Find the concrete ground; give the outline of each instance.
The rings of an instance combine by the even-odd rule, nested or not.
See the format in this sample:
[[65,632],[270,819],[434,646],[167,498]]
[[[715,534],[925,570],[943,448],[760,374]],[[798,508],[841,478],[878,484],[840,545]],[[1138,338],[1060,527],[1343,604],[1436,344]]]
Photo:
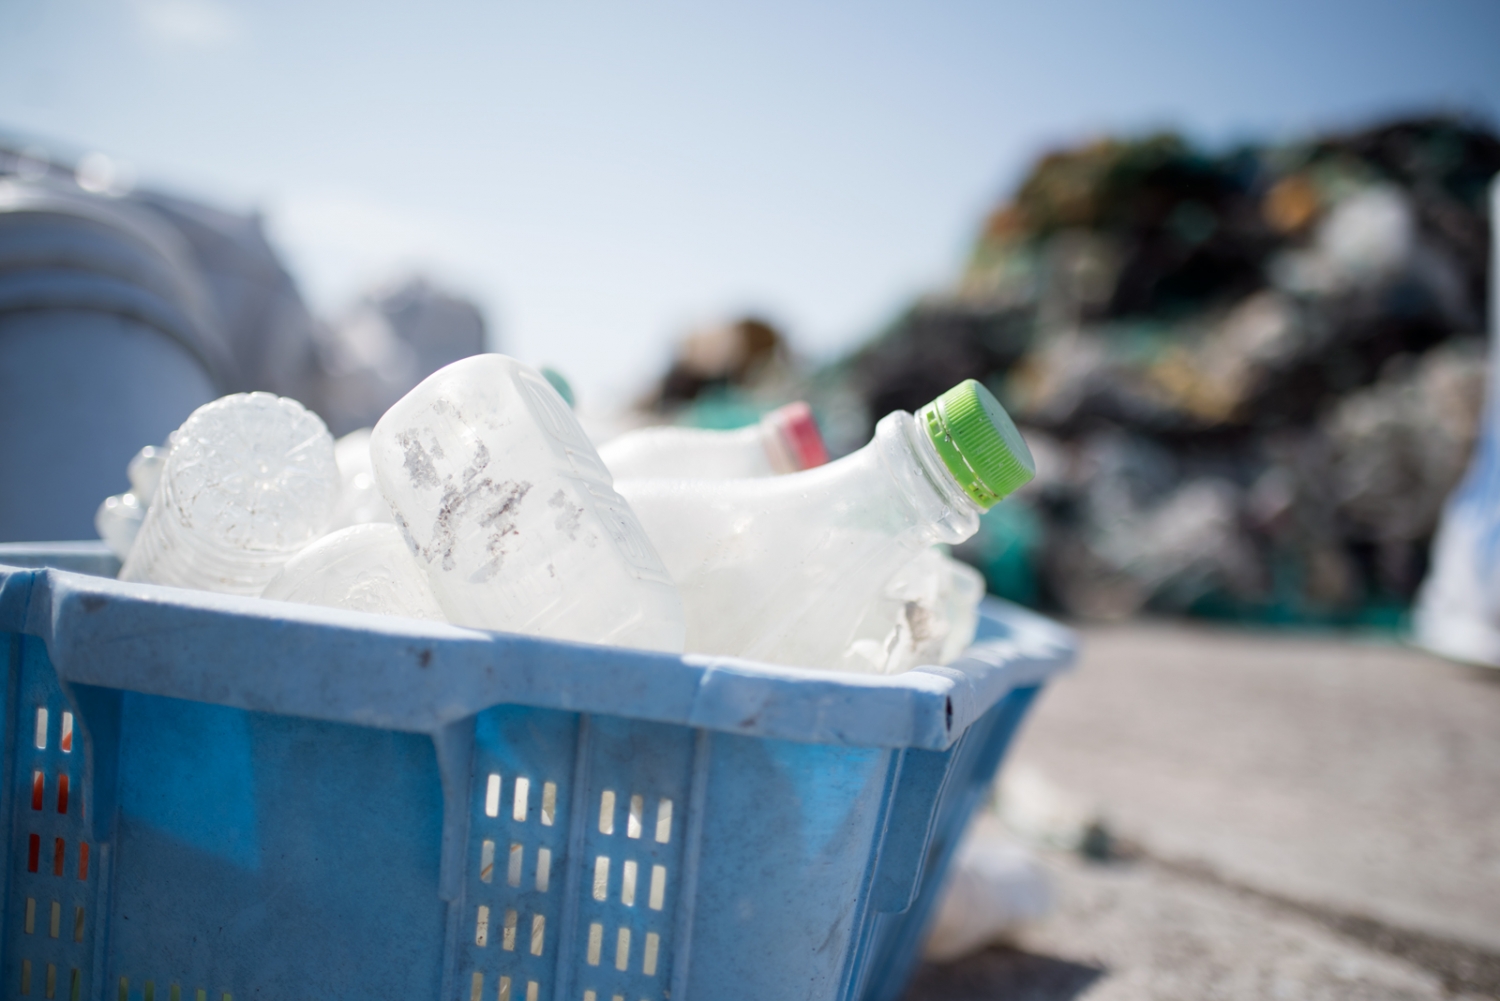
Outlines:
[[1031,800],[1039,788],[1067,807],[1052,814],[1101,817],[1116,843],[1115,859],[1096,863],[1064,850],[1044,854],[1060,899],[1053,916],[1020,932],[1012,946],[920,972],[907,1001],[1200,998],[1500,998],[1500,673],[1454,665],[1389,643],[1163,624],[1087,628],[1079,667],[1046,693],[1009,758],[1008,772]]

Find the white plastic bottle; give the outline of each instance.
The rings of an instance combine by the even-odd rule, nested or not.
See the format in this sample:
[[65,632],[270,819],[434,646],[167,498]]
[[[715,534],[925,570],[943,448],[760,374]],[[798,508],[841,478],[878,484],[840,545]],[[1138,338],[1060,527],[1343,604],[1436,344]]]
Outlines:
[[390,522],[353,525],[325,536],[294,556],[274,579],[269,582],[261,596],[269,599],[440,621],[444,618],[423,568],[416,562],[398,529]]
[[173,436],[158,487],[120,574],[121,579],[256,596],[292,556],[326,532],[331,519],[340,483],[330,435],[320,419],[297,402],[264,392],[228,396],[198,408]]
[[959,543],[977,532],[980,513],[1031,479],[1035,468],[1029,450],[1000,405],[988,391],[971,379],[941,396],[916,416],[900,411],[881,419],[872,442],[853,454],[818,468],[780,477],[729,481],[623,480],[617,486],[636,511],[678,585],[687,614],[687,649],[691,652],[742,656],[783,664],[839,669],[864,617],[896,573],[936,543]]
[[[1429,571],[1417,594],[1412,613],[1413,641],[1419,646],[1452,660],[1500,668],[1500,225],[1492,224],[1489,336],[1490,351],[1485,410],[1467,473],[1447,499],[1431,548]],[[1490,181],[1491,220],[1500,221],[1500,174]]]
[[769,476],[795,472],[827,463],[828,454],[810,407],[804,402],[796,402],[767,413],[757,424],[729,431],[669,426],[641,428],[612,439],[599,447],[599,455],[616,479],[655,478],[727,479]]
[[[617,478],[711,479],[757,478],[800,471],[827,463],[827,451],[809,405],[798,401],[766,414],[758,424],[729,431],[674,427],[651,427],[628,432],[600,446],[600,456]],[[978,605],[986,590],[981,574],[935,548],[926,551],[895,575],[876,604],[867,611],[855,641],[845,653],[842,667],[874,673],[897,673],[922,664],[944,664],[952,661],[972,642],[978,621]]]
[[538,372],[508,357],[491,354],[463,359],[435,372],[390,409],[372,431],[371,452],[376,478],[408,545],[426,571],[444,615],[456,624],[588,642],[679,652],[684,631],[682,602],[656,551],[628,505],[612,488],[612,478],[566,403]]

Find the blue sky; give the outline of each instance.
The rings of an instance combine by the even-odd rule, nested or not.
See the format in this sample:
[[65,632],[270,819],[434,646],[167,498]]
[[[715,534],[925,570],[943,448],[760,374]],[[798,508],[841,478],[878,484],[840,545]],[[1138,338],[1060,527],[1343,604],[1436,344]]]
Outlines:
[[0,0],[0,128],[78,150],[99,149],[129,164],[141,180],[260,210],[317,308],[331,313],[366,283],[416,265],[464,289],[484,304],[504,351],[562,367],[596,401],[634,390],[660,368],[674,338],[692,323],[751,307],[779,319],[808,354],[829,355],[869,334],[910,296],[954,277],[983,212],[1008,190],[1038,150],[1100,133],[1174,126],[1208,142],[1286,136],[1402,110],[1449,106],[1500,118],[1500,4],[1485,0],[1212,3],[940,2],[673,4],[429,0],[426,4],[298,0]]

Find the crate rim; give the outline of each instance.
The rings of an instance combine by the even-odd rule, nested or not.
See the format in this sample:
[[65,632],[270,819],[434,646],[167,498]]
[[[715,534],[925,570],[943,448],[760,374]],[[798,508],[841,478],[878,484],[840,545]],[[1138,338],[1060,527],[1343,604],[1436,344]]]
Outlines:
[[[606,714],[757,737],[812,743],[944,751],[1012,689],[1038,685],[1072,664],[1077,641],[1071,631],[1035,613],[991,597],[982,606],[981,638],[957,662],[885,676],[775,665],[728,657],[665,654],[473,629],[441,623],[136,583],[51,568],[6,566],[6,556],[45,557],[91,551],[74,544],[0,547],[0,630],[41,638],[63,682],[127,690],[272,713],[431,734],[496,705],[508,704],[583,713]],[[325,671],[316,678],[296,670],[312,654]]]

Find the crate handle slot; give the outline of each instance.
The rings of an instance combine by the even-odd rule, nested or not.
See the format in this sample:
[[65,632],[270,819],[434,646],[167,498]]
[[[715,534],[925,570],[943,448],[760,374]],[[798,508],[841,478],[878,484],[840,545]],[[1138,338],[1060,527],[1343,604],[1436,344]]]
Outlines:
[[73,705],[73,712],[63,714],[72,717],[73,724],[68,734],[70,754],[80,736],[82,741],[82,794],[74,798],[70,789],[66,799],[59,799],[59,812],[63,812],[71,799],[76,798],[83,810],[88,840],[98,843],[109,843],[115,817],[118,786],[117,780],[122,693],[117,689],[67,682],[59,673],[58,678],[64,697]]

